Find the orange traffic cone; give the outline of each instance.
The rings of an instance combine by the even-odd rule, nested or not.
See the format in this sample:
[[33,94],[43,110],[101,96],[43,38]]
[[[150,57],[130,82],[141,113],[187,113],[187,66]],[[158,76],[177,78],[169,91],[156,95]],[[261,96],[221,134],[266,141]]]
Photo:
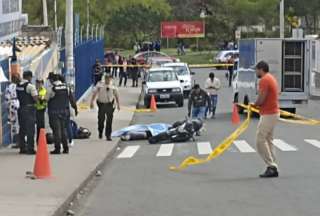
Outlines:
[[237,105],[235,104],[233,104],[232,120],[232,123],[235,124],[239,124],[240,122],[240,118]]
[[157,107],[156,100],[154,96],[155,95],[152,95],[150,104],[150,108],[153,112],[157,112]]
[[39,138],[37,152],[34,167],[34,173],[33,173],[36,178],[41,179],[50,178],[51,176],[51,168],[50,163],[48,150],[45,132],[45,129],[41,129],[40,132]]

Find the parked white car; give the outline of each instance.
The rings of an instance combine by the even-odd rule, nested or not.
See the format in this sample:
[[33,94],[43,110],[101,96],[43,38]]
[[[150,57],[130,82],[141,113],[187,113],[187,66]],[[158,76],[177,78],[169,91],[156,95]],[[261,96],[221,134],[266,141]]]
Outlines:
[[164,64],[163,67],[167,67],[171,68],[176,72],[183,87],[183,91],[185,96],[188,96],[191,91],[192,87],[192,73],[187,63],[166,63],[168,64]]
[[239,55],[239,51],[237,50],[223,50],[225,51],[221,51],[213,58],[214,62],[219,63],[228,63],[231,58],[233,58],[234,55]]
[[146,76],[146,80],[143,82],[144,86],[144,103],[145,107],[149,107],[152,95],[156,97],[155,98],[157,103],[162,102],[168,103],[171,102],[175,102],[179,107],[183,107],[184,103],[183,88],[176,72],[172,68],[163,67],[159,68],[151,68]]

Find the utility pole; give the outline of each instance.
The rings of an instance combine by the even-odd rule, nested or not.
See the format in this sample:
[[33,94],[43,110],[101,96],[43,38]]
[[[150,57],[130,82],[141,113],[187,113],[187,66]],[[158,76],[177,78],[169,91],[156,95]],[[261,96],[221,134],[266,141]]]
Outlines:
[[47,0],[42,0],[43,6],[43,24],[44,26],[48,26],[48,20],[47,5]]
[[87,41],[89,37],[89,30],[90,26],[89,28],[90,24],[90,0],[87,0],[87,33],[86,31]]
[[75,76],[74,61],[73,48],[74,50],[73,39],[73,0],[66,0],[66,20],[65,39],[66,61],[66,80],[68,84],[72,87],[74,87],[75,83]]
[[285,27],[284,12],[285,12],[284,9],[284,0],[280,0],[280,38],[284,38],[285,36]]
[[57,17],[57,0],[54,0],[54,24],[55,30],[57,33],[58,28]]

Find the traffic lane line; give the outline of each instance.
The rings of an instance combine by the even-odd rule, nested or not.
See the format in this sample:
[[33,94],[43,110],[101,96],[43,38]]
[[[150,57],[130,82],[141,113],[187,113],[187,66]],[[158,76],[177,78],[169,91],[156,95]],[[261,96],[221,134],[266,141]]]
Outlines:
[[290,145],[284,141],[279,139],[274,139],[273,142],[274,146],[275,146],[282,151],[295,151],[299,150],[297,148]]
[[167,157],[171,156],[173,152],[174,144],[162,144],[159,149],[156,155],[158,157]]
[[256,152],[255,149],[254,149],[244,140],[237,140],[233,142],[235,143],[234,144],[239,151],[243,153],[252,153]]
[[140,146],[129,146],[127,147],[119,154],[117,158],[121,159],[128,158],[132,158],[138,150],[139,150]]
[[320,141],[312,139],[305,139],[305,143],[306,142],[314,146],[315,147],[320,148]]
[[201,155],[206,155],[210,154],[213,150],[211,145],[210,142],[198,142],[197,144],[198,154]]

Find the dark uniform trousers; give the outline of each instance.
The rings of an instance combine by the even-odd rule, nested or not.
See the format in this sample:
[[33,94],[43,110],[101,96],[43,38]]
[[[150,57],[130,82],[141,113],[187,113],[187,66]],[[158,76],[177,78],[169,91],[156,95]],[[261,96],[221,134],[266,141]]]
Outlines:
[[36,110],[36,117],[37,133],[37,141],[38,141],[40,133],[40,129],[44,129],[45,127],[45,111],[47,110],[43,109],[41,110]]
[[61,143],[62,145],[64,150],[67,150],[68,148],[68,140],[67,129],[69,120],[69,116],[66,111],[66,113],[59,113],[53,114],[55,113],[49,114],[49,123],[51,128],[53,132],[54,142],[55,146],[55,150],[59,151],[61,148]]
[[[24,106],[19,109],[18,112],[19,132],[19,140],[20,150],[25,151],[33,151],[34,149],[34,137],[35,133],[36,115],[36,110],[34,106],[32,105],[27,105],[29,106]],[[27,144],[25,141],[26,136],[27,138]]]
[[112,125],[114,110],[114,104],[112,103],[103,103],[97,102],[98,108],[98,127],[99,135],[102,135],[104,128],[105,121],[106,121],[105,134],[106,137],[110,137],[112,132]]

